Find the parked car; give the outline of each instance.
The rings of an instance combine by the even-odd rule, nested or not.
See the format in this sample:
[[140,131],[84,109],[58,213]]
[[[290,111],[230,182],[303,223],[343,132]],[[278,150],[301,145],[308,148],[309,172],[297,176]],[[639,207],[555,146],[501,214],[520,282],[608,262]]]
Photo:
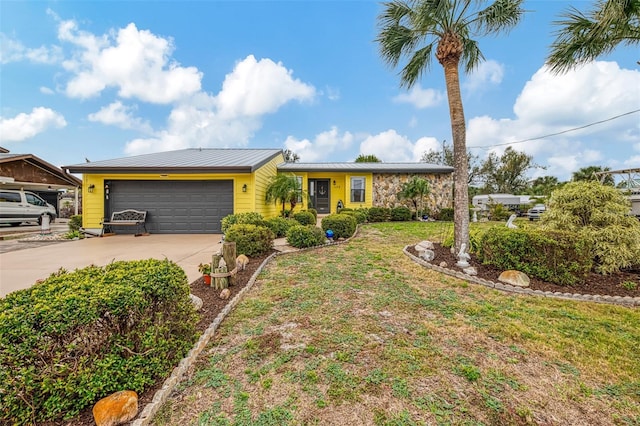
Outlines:
[[45,201],[34,193],[28,191],[16,190],[0,190],[0,223],[4,224],[8,223],[12,226],[17,226],[24,222],[36,222],[41,225],[43,215],[48,215],[50,223],[54,222],[57,216],[55,207]]
[[546,211],[546,206],[542,204],[539,204],[529,209],[527,214],[529,218],[530,221],[536,220],[540,219],[541,215]]

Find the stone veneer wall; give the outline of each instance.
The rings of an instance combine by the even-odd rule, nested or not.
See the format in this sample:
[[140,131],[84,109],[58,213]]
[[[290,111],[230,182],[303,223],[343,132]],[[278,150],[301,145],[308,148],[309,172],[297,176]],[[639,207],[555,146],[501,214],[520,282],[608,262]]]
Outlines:
[[398,200],[397,193],[401,191],[402,185],[415,175],[426,179],[429,183],[431,191],[429,195],[425,198],[425,207],[431,212],[438,211],[443,208],[451,208],[453,205],[453,174],[409,174],[387,173],[381,173],[379,174],[373,174],[373,206],[380,207],[387,207],[391,208],[400,205],[404,205],[412,209],[414,208],[411,200]]

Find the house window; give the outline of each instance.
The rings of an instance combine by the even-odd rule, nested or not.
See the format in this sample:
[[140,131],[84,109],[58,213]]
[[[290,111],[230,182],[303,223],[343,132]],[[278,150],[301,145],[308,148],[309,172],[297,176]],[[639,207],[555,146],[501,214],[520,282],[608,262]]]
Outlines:
[[297,184],[296,182],[297,194],[298,192],[297,202],[300,203],[303,201],[302,196],[302,191],[303,177],[301,176],[295,176],[296,180]]
[[351,177],[351,193],[350,202],[365,202],[365,177]]

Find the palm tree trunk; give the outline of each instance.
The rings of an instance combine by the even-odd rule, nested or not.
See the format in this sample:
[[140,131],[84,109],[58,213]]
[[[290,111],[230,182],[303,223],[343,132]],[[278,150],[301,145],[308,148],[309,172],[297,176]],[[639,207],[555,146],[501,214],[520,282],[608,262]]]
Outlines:
[[469,249],[469,223],[468,178],[468,161],[466,151],[466,126],[460,87],[458,65],[458,61],[446,59],[443,63],[450,114],[453,141],[454,161],[454,239],[456,254],[464,242],[467,252]]

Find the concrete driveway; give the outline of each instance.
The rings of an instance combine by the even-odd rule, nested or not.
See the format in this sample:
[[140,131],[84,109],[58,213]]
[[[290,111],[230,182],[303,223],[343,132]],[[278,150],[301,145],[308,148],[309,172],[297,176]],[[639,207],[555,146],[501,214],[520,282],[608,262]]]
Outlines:
[[0,298],[11,292],[30,287],[39,279],[44,279],[61,267],[71,271],[94,264],[102,266],[116,260],[138,260],[151,258],[172,260],[184,269],[190,283],[201,275],[197,269],[198,264],[211,261],[211,256],[221,249],[221,235],[152,235],[137,237],[131,235],[118,235],[100,238],[89,238],[81,240],[64,242],[0,253]]

